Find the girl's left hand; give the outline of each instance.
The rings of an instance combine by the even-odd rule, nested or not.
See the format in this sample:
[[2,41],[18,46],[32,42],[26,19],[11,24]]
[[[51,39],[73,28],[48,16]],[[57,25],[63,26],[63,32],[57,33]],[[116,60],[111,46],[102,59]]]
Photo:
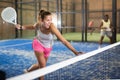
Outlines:
[[84,52],[78,52],[77,56],[79,55],[86,54]]

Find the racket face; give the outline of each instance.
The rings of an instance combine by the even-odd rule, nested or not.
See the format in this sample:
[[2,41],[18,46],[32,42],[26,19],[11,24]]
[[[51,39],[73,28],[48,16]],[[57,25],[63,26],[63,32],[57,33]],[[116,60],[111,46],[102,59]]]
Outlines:
[[16,19],[17,15],[15,9],[11,7],[8,7],[4,9],[3,10],[1,14],[2,19],[5,21],[9,23],[16,24]]

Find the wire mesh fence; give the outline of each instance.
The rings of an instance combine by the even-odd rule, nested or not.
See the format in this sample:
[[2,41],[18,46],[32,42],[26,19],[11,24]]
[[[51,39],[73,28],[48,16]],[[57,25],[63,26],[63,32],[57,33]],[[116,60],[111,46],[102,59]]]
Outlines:
[[[18,14],[18,23],[22,25],[33,25],[37,20],[37,15],[40,9],[43,9],[48,10],[53,13],[56,13],[58,19],[57,23],[58,23],[57,25],[62,34],[73,32],[82,32],[85,27],[87,28],[88,26],[89,21],[93,20],[94,22],[94,23],[93,27],[95,28],[94,32],[97,33],[99,33],[98,25],[99,27],[100,23],[100,22],[104,14],[108,14],[109,15],[111,20],[112,20],[112,0],[102,0],[98,2],[97,0],[85,0],[88,2],[83,4],[83,0],[64,0],[31,0],[25,1],[17,0],[17,2],[15,2],[12,0],[6,1],[2,0],[1,2],[0,0],[0,13],[5,7],[10,6],[16,8]],[[27,30],[25,31],[21,30],[19,31],[14,28],[15,27],[9,27],[8,29],[8,26],[14,26],[7,23],[4,23],[2,19],[0,17],[0,39],[20,38],[31,37],[33,37],[35,34],[35,30]],[[119,0],[117,0],[117,33],[120,33],[120,11]],[[84,7],[86,6],[85,10],[86,8],[87,10],[86,17],[85,17],[87,22],[85,24],[84,14]],[[9,33],[6,33],[7,28],[9,31]],[[88,34],[89,33],[89,29],[87,29]],[[17,4],[17,8],[15,7],[16,3]],[[88,25],[83,25],[86,24]]]

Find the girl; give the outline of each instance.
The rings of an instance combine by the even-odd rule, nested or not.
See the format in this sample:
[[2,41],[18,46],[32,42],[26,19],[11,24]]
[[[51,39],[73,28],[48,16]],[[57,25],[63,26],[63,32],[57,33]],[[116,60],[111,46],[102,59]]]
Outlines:
[[[38,63],[34,64],[28,69],[25,70],[25,72],[29,72],[37,69],[45,67],[49,56],[52,49],[53,41],[53,34],[56,35],[59,40],[66,46],[76,55],[82,54],[82,52],[77,52],[65,38],[61,35],[59,31],[54,25],[52,22],[52,14],[50,12],[43,10],[42,9],[39,13],[39,17],[38,19],[39,21],[35,24],[32,26],[22,26],[22,29],[36,29],[37,31],[37,35],[34,39],[32,45],[35,55],[37,59]],[[44,80],[44,79],[43,75],[41,78],[40,76],[40,80]],[[20,25],[15,26],[19,29],[20,29]]]

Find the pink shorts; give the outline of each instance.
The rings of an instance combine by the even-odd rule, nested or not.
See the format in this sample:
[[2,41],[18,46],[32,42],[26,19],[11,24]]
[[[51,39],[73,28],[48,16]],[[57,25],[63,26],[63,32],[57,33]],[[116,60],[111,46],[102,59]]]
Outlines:
[[32,46],[34,51],[43,52],[45,57],[49,57],[50,53],[52,49],[52,47],[48,48],[44,47],[35,37],[32,44]]

